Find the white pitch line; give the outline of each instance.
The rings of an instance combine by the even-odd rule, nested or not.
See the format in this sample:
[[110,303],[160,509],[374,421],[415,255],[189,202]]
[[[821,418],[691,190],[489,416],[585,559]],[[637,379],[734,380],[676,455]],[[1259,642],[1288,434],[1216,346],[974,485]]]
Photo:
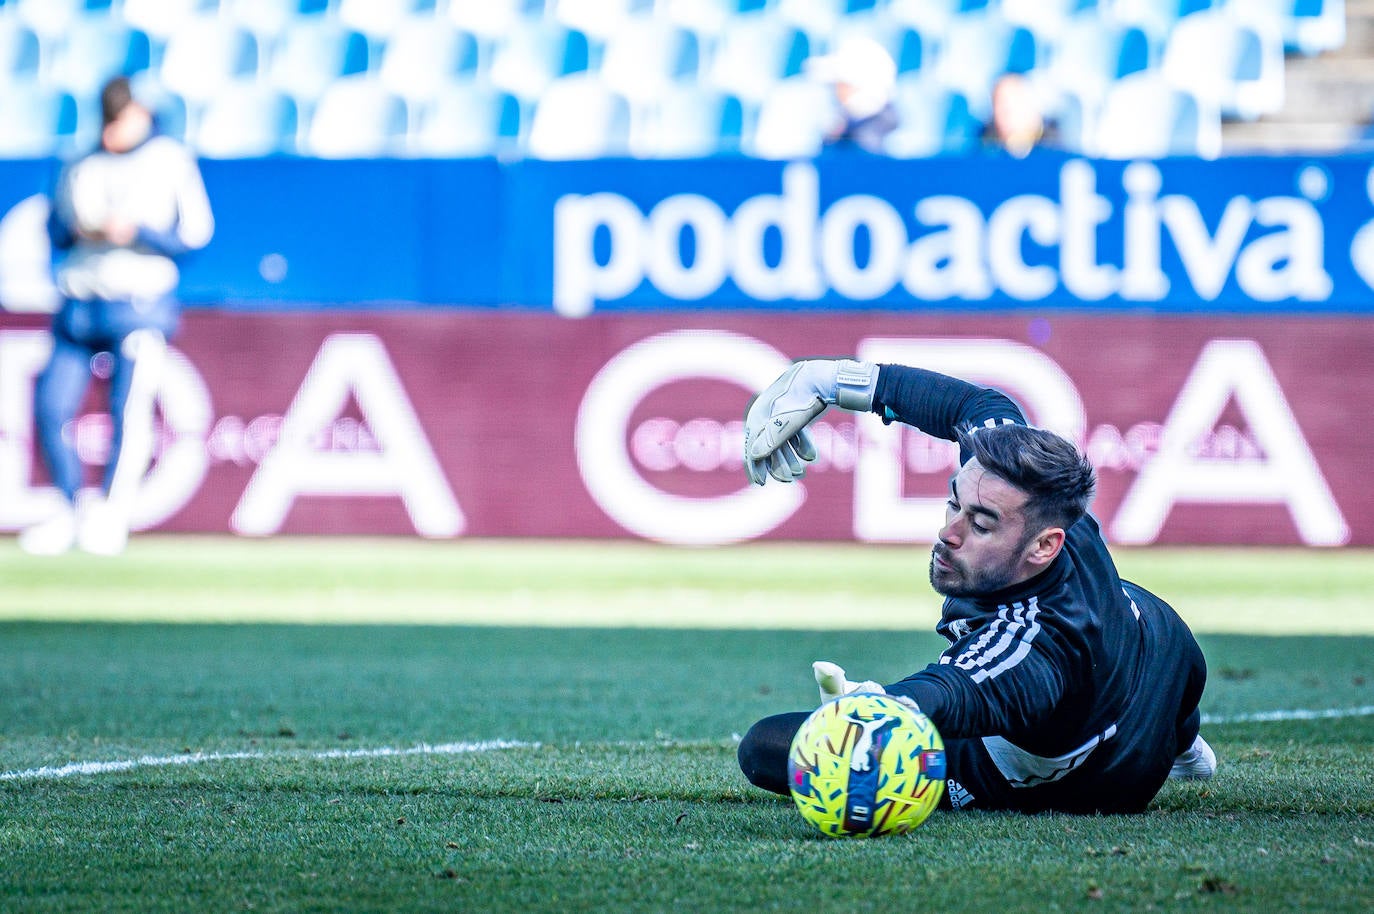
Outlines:
[[389,747],[270,753],[259,751],[208,753],[199,752],[165,756],[143,756],[136,759],[75,762],[59,766],[48,766],[0,773],[0,781],[41,780],[55,780],[81,775],[93,775],[126,771],[138,768],[175,766],[218,761],[291,759],[320,760],[438,755],[454,755],[516,749],[534,749],[542,745],[536,742],[495,740],[479,742],[458,742],[433,745],[423,744],[405,748]]
[[1309,710],[1305,709],[1277,710],[1226,715],[1203,715],[1200,723],[1213,725],[1241,723],[1276,722],[1348,718],[1374,716],[1374,705],[1368,705],[1353,708]]
[[[64,765],[0,772],[0,781],[56,780],[78,776],[121,772],[141,768],[166,767],[221,761],[252,760],[256,761],[297,759],[314,760],[353,759],[439,755],[456,755],[518,749],[538,749],[542,743],[508,740],[494,740],[477,742],[457,742],[432,745],[424,744],[403,748],[393,747],[287,752],[252,751],[212,753],[199,752],[165,756],[144,756],[134,759],[74,762]],[[1202,725],[1215,725],[1348,718],[1374,716],[1374,705],[1340,709],[1290,709],[1222,715],[1202,715]],[[650,741],[619,741],[608,745],[620,748],[671,747],[703,747],[719,745],[723,740],[654,740]]]

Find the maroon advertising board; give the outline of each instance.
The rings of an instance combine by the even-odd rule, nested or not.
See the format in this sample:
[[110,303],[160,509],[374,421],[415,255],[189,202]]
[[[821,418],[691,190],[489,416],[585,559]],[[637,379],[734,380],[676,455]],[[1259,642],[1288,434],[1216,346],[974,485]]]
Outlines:
[[[763,538],[929,542],[937,529],[955,456],[951,446],[904,427],[832,409],[814,425],[821,456],[800,485],[748,486],[741,466],[742,418],[748,400],[796,358],[840,355],[917,365],[1004,389],[1023,405],[1031,421],[1075,438],[1099,467],[1097,514],[1109,539],[1121,543],[1374,545],[1374,498],[1366,482],[1374,449],[1374,320],[1336,317],[1227,318],[1214,316],[691,314],[567,318],[468,311],[320,314],[187,314],[160,385],[157,457],[140,490],[135,525],[146,530],[232,532],[253,536],[306,533],[422,535],[432,537],[633,537],[698,546]],[[0,318],[0,529],[16,530],[49,512],[55,495],[33,449],[32,384],[51,346],[41,317]],[[94,482],[110,436],[98,384],[72,430]]]

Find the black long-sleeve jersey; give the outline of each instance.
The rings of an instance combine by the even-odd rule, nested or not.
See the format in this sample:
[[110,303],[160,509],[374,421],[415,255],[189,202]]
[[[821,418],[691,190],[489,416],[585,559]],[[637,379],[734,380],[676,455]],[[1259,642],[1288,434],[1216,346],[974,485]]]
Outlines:
[[[1095,520],[1087,515],[1067,531],[1064,548],[1046,570],[1029,580],[977,598],[946,598],[937,631],[951,642],[937,662],[886,688],[890,693],[912,697],[946,738],[981,738],[1014,787],[1055,780],[1078,766],[1101,743],[1112,741],[1107,757],[1125,750],[1130,737],[1117,731],[1141,713],[1140,705],[1151,703],[1150,638],[1192,638],[1163,601],[1120,578]],[[884,365],[880,370],[873,408],[888,421],[899,421],[938,437],[955,440],[955,429],[1026,422],[1021,410],[1002,393],[921,369]],[[1140,619],[1143,605],[1149,617],[1166,620],[1153,631]],[[1158,715],[1177,715],[1177,706],[1157,709]]]

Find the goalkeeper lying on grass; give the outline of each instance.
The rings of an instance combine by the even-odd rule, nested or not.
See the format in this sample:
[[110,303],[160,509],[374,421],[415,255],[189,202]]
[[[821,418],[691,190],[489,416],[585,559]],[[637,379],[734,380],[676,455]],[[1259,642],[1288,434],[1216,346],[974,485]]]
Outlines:
[[[949,775],[945,803],[961,808],[1110,813],[1142,811],[1169,777],[1211,777],[1216,757],[1199,734],[1199,702],[1207,675],[1203,656],[1189,629],[1169,605],[1146,589],[1120,578],[1094,519],[1086,513],[1096,485],[1093,468],[1070,441],[1028,425],[1018,407],[1001,393],[922,369],[851,361],[807,360],[795,364],[752,402],[746,417],[745,464],[752,482],[794,481],[816,454],[805,428],[830,405],[877,414],[959,443],[961,468],[952,480],[945,522],[933,547],[929,573],[932,586],[946,597],[937,630],[951,645],[936,661],[895,684],[850,683],[841,667],[823,660],[814,667],[823,700],[853,691],[879,691],[913,700],[938,728],[946,744]],[[741,769],[755,786],[787,795],[787,755],[791,739],[810,712],[773,715],[754,724],[738,747]]]

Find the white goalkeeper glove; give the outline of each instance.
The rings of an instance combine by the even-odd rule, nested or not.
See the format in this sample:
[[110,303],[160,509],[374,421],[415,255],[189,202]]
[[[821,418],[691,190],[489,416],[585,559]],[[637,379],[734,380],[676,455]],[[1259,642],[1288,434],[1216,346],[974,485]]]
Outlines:
[[819,688],[821,703],[849,694],[859,692],[870,692],[880,694],[886,694],[882,685],[874,681],[850,682],[846,677],[844,669],[831,661],[814,661],[813,672]]
[[804,476],[804,462],[816,460],[817,452],[806,427],[831,404],[853,412],[871,410],[879,370],[873,363],[850,360],[815,359],[798,361],[752,401],[746,413],[744,459],[748,479],[758,485],[764,485],[768,475],[781,482],[791,482]]
[[[852,682],[847,679],[844,669],[830,661],[814,661],[813,671],[819,690],[822,703],[850,694],[859,693],[871,693],[887,695],[885,687],[875,681]],[[892,695],[893,699],[914,711],[920,713],[919,705],[910,696]]]

